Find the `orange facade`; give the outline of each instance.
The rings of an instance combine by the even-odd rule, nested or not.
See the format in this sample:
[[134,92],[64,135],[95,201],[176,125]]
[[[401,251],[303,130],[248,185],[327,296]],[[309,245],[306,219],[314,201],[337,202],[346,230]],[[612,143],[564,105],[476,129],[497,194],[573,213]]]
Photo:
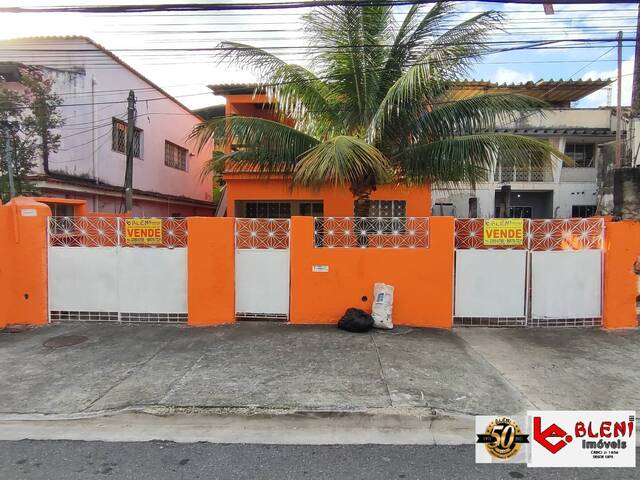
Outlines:
[[[321,201],[323,205],[323,216],[353,216],[354,199],[350,191],[346,188],[325,187],[318,190],[291,188],[288,180],[284,178],[257,178],[250,174],[230,174],[225,177],[227,184],[227,217],[244,216],[236,210],[237,203],[243,201]],[[429,186],[411,187],[383,185],[373,192],[370,198],[374,200],[406,200],[406,216],[422,217],[431,215],[431,194]]]
[[[323,216],[353,216],[354,212],[353,208],[354,202],[353,196],[347,187],[337,188],[330,186],[316,190],[296,188],[291,190],[289,179],[278,177],[267,177],[249,173],[226,173],[224,177],[227,191],[227,217],[245,216],[244,211],[238,209],[238,202],[247,201],[314,201],[323,203]],[[431,212],[431,191],[429,186],[418,186],[410,187],[394,185],[383,185],[371,194],[371,200],[400,200],[406,202],[406,216],[429,216]],[[225,115],[253,116],[276,121],[271,109],[266,95],[239,94],[227,96]]]

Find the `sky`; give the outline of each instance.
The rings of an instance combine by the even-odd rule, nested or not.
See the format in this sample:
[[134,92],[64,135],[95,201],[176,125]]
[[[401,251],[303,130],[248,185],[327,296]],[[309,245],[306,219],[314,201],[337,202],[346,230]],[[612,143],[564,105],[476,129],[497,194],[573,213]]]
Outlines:
[[[301,48],[294,50],[290,48],[304,46],[304,38],[300,32],[302,9],[250,11],[130,14],[24,13],[16,14],[0,13],[0,39],[49,35],[86,35],[101,44],[191,108],[197,108],[225,102],[223,98],[214,96],[206,86],[210,84],[248,82],[255,80],[251,74],[236,68],[227,62],[219,63],[210,51],[189,52],[179,51],[131,52],[122,49],[169,48],[212,48],[222,41],[239,41],[270,50],[290,62],[306,65],[306,57]],[[503,31],[496,31],[491,40],[504,42],[509,41],[592,38],[608,39],[586,48],[575,48],[576,44],[557,44],[554,49],[523,50],[487,55],[469,74],[469,79],[482,79],[504,83],[535,81],[542,79],[582,79],[615,78],[617,74],[615,42],[611,41],[621,29],[625,38],[635,38],[637,4],[555,5],[555,15],[545,15],[542,5],[510,4],[505,5],[477,2],[459,2],[460,20],[490,9],[502,10],[505,18]],[[194,2],[185,0],[0,0],[0,6],[34,7],[38,6],[179,3]],[[630,44],[623,49],[622,88],[623,105],[630,102],[634,49]],[[616,83],[608,90],[604,89],[585,98],[574,106],[587,107],[603,106],[616,101]],[[397,7],[396,17],[400,22],[407,7]],[[264,0],[251,0],[256,3]]]

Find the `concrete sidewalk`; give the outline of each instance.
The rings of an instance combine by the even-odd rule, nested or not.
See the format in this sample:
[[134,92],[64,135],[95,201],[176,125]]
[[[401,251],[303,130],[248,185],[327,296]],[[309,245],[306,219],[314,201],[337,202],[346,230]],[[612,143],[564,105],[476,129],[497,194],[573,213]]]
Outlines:
[[[518,414],[530,409],[640,409],[640,332],[635,330],[610,332],[594,329],[459,329],[454,331],[400,328],[397,332],[347,333],[330,326],[292,326],[283,324],[243,322],[234,325],[203,329],[156,325],[77,324],[54,325],[19,333],[0,333],[0,418],[21,420],[44,414],[64,418],[137,410],[159,412],[207,411],[315,412],[417,415],[421,418],[465,418],[469,427],[469,416],[480,414]],[[62,346],[70,337],[81,344]]]

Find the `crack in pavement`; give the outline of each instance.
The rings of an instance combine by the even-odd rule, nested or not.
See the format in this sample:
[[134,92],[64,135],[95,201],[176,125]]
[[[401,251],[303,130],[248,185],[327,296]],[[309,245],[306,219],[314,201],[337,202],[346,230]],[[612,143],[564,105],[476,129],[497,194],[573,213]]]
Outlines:
[[171,343],[175,341],[177,337],[173,337],[163,343],[158,350],[154,352],[151,356],[144,361],[135,365],[129,369],[121,379],[115,381],[106,391],[101,394],[87,406],[80,410],[81,412],[85,412],[102,399],[106,396],[114,389],[118,386],[122,384],[131,377],[138,371],[158,356],[161,351]]
[[382,381],[385,386],[389,400],[389,406],[393,407],[394,406],[392,397],[387,380],[386,379],[379,349],[372,332],[369,332],[370,337],[374,347],[377,357],[380,369],[380,376]]

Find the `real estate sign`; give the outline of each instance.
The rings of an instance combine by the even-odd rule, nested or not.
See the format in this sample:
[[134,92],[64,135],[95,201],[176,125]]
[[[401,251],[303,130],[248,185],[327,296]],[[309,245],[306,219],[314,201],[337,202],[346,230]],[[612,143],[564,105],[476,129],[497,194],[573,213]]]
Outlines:
[[162,244],[162,219],[156,218],[149,218],[147,219],[125,219],[125,240],[126,244],[135,245],[157,245]]
[[484,245],[490,246],[507,245],[515,246],[523,244],[524,238],[524,219],[484,219]]

